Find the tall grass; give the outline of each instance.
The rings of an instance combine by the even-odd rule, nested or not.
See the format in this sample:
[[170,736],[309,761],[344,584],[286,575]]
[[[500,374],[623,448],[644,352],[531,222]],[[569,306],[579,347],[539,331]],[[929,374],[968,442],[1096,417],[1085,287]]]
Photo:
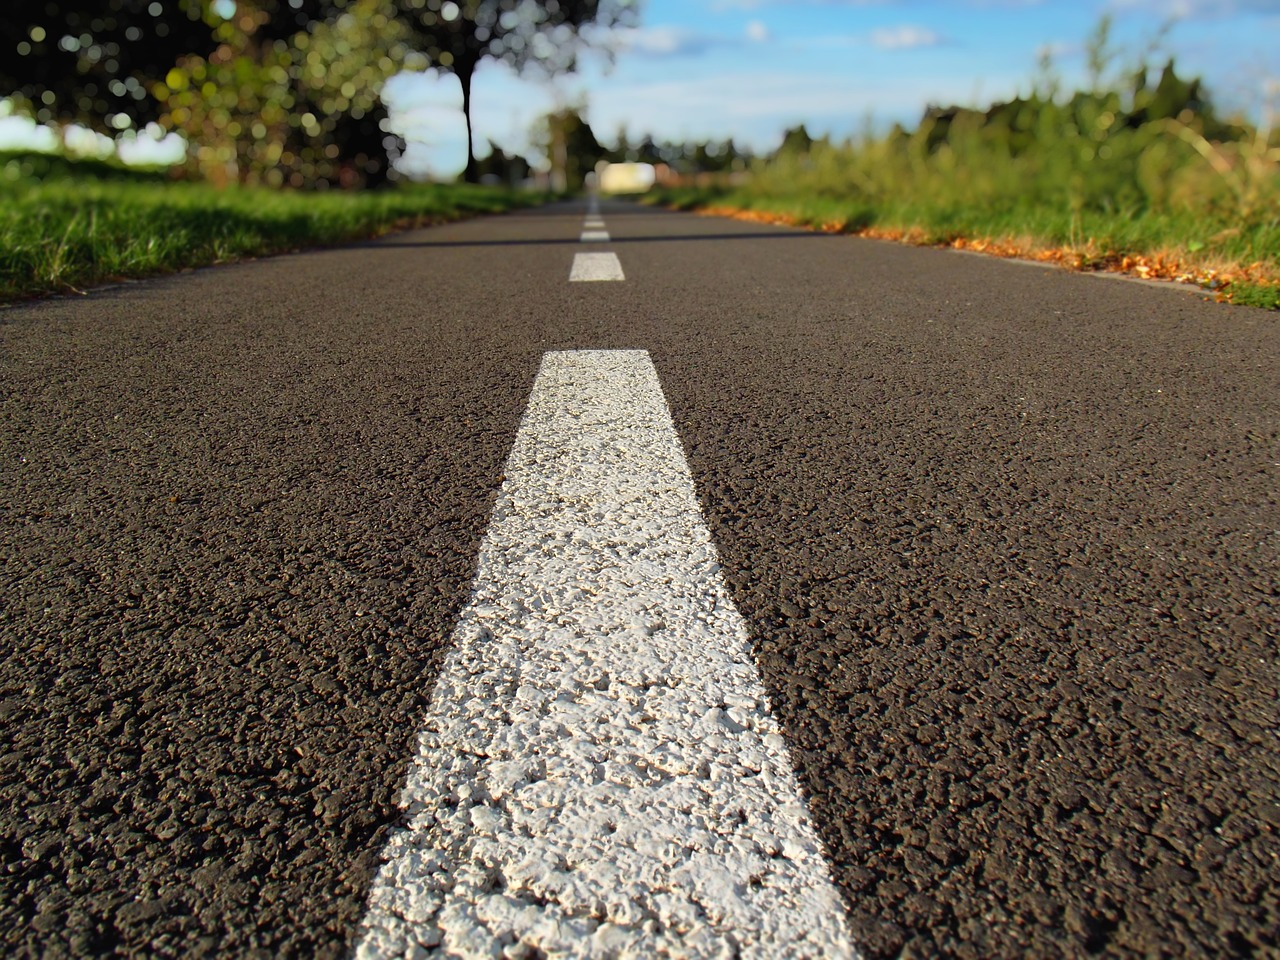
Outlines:
[[473,214],[497,212],[539,201],[540,197],[500,189],[457,185],[422,185],[367,192],[304,192],[240,188],[216,189],[199,183],[169,182],[160,176],[92,165],[81,171],[78,164],[28,157],[0,158],[0,301],[49,292],[70,292],[111,279],[144,276],[246,257],[369,238],[399,227],[450,220]]
[[757,163],[747,184],[734,190],[669,196],[665,199],[689,205],[722,204],[837,230],[903,235],[926,244],[978,241],[1030,254],[1053,249],[1078,267],[1134,262],[1151,275],[1195,277],[1207,283],[1231,283],[1236,298],[1280,306],[1280,231],[1280,140],[1268,130],[1219,120],[1197,81],[1183,81],[1169,64],[1152,85],[1144,68],[1105,89],[1079,92],[1063,100],[1044,92],[982,110],[931,109],[916,129],[840,143],[792,136],[774,157]]

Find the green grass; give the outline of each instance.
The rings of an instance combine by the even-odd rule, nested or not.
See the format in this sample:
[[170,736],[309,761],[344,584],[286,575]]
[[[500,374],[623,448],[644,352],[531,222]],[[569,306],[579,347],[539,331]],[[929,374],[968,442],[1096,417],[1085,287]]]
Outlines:
[[75,292],[106,281],[167,273],[186,268],[311,247],[340,244],[380,235],[395,229],[508,210],[541,202],[542,196],[493,188],[459,185],[418,185],[363,192],[302,192],[261,189],[217,189],[201,184],[169,181],[154,172],[133,172],[102,164],[82,168],[80,163],[25,157],[0,157],[0,301],[60,292]]
[[931,202],[891,196],[873,203],[856,196],[841,198],[790,190],[774,192],[758,184],[737,189],[680,187],[650,192],[643,202],[685,209],[723,209],[753,212],[811,228],[888,237],[926,245],[967,245],[981,240],[1011,254],[1052,256],[1080,269],[1114,268],[1128,261],[1135,266],[1155,264],[1155,275],[1173,274],[1193,278],[1210,290],[1229,285],[1231,302],[1280,310],[1280,217],[1236,221],[1184,211],[1129,213],[1071,209],[1065,205],[1015,203],[974,205]]
[[1064,206],[935,204],[902,197],[871,203],[856,197],[845,199],[816,195],[764,191],[759,189],[674,188],[650,192],[643,201],[687,210],[720,207],[776,215],[801,225],[853,233],[868,230],[910,232],[912,240],[926,244],[945,244],[961,238],[1026,239],[1048,246],[1094,251],[1095,260],[1128,254],[1152,256],[1162,251],[1176,251],[1199,262],[1219,261],[1237,264],[1265,263],[1280,270],[1280,219],[1250,223],[1218,221],[1188,212],[1148,212],[1141,215],[1093,210],[1072,211]]
[[1062,95],[1036,94],[984,109],[930,109],[914,132],[897,128],[885,135],[835,143],[794,130],[775,156],[755,163],[746,182],[733,187],[657,191],[647,200],[685,208],[720,206],[823,229],[1054,259],[1080,269],[1121,269],[1144,276],[1191,279],[1236,302],[1275,308],[1280,300],[1280,131],[1219,119],[1195,84],[1178,78],[1170,62],[1156,85],[1146,68],[1094,89]]
[[1266,284],[1252,283],[1244,281],[1234,283],[1231,287],[1231,302],[1237,304],[1258,307],[1273,310],[1280,310],[1280,286],[1274,283]]

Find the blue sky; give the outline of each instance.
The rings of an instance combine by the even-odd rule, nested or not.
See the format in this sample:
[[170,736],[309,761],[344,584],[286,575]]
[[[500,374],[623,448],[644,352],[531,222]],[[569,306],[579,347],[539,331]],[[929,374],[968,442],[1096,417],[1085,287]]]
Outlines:
[[[1174,22],[1160,46],[1188,72],[1203,75],[1220,102],[1259,115],[1265,97],[1280,107],[1280,0],[1040,0],[644,0],[641,28],[611,37],[618,52],[611,70],[599,58],[587,57],[578,75],[549,82],[519,79],[503,66],[488,65],[475,78],[474,116],[481,142],[490,137],[509,149],[527,150],[529,125],[555,103],[586,99],[588,119],[600,139],[611,142],[624,125],[633,137],[649,131],[660,139],[734,138],[760,151],[773,147],[786,127],[805,122],[811,132],[846,137],[871,124],[878,130],[897,120],[910,126],[928,103],[985,103],[1029,89],[1040,52],[1048,46],[1066,83],[1084,76],[1083,43],[1104,13],[1114,15],[1114,44],[1130,62],[1150,44],[1164,22]],[[464,137],[456,80],[429,76],[397,79],[386,93],[401,126],[415,141],[408,159],[416,168],[446,175],[462,167]]]
[[[1159,50],[1176,56],[1182,73],[1203,75],[1220,104],[1260,118],[1267,104],[1280,110],[1280,0],[816,0],[642,0],[642,25],[601,38],[617,50],[611,67],[598,55],[585,56],[579,73],[550,82],[519,78],[503,65],[485,64],[474,79],[474,114],[481,153],[487,138],[536,160],[527,135],[537,118],[558,103],[586,102],[588,119],[600,140],[611,143],[624,126],[633,139],[649,132],[659,139],[735,139],[759,152],[773,148],[786,128],[804,121],[812,133],[844,138],[869,126],[879,131],[896,121],[912,126],[928,103],[984,105],[1029,90],[1041,50],[1050,49],[1065,85],[1084,77],[1084,42],[1105,13],[1114,15],[1114,42],[1123,62],[1132,62],[1170,22]],[[384,93],[399,131],[411,138],[406,166],[421,175],[453,176],[465,163],[465,135],[457,80],[429,73],[394,77]],[[6,116],[0,103],[0,144],[34,143],[50,136],[22,118]],[[181,157],[181,141],[172,136],[158,152],[147,135],[127,147],[143,158]]]

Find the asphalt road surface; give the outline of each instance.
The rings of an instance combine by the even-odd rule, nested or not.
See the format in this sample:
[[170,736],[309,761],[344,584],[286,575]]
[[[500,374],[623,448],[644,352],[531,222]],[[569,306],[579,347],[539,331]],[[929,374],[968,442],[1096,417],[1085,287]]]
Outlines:
[[[243,263],[0,311],[0,859],[0,942],[6,955],[344,956],[354,948],[431,696],[477,570],[477,557],[539,364],[547,351],[645,349],[653,360],[731,596],[742,616],[857,945],[868,958],[1280,954],[1280,751],[1277,744],[1280,534],[1280,323],[1274,314],[1203,303],[1196,295],[953,254],[603,203],[609,241],[582,242],[582,202],[411,233],[356,247]],[[569,282],[576,252],[616,253],[624,281]]]

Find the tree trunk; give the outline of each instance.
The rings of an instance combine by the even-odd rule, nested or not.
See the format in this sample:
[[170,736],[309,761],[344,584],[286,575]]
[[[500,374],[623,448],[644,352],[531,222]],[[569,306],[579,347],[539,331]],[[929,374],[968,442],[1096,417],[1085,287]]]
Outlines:
[[462,87],[463,101],[463,110],[466,123],[467,137],[467,161],[464,176],[465,183],[477,183],[479,179],[476,160],[474,153],[473,133],[471,113],[471,83],[474,66],[456,62],[455,68]]

